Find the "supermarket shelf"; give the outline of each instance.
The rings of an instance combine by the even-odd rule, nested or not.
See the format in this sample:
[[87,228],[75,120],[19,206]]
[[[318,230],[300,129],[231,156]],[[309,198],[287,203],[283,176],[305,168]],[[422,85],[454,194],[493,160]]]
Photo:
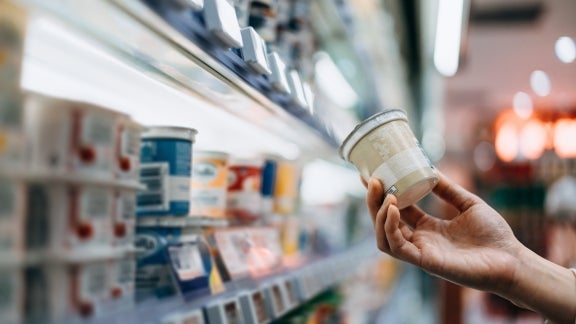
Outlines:
[[139,216],[137,220],[137,226],[144,227],[225,227],[229,225],[228,220],[224,219],[218,219],[207,217],[194,217],[160,216]]
[[136,191],[145,189],[145,186],[138,182],[133,180],[109,179],[96,175],[83,174],[71,175],[70,173],[60,172],[56,172],[45,170],[41,170],[14,168],[6,167],[8,168],[0,168],[0,177],[11,179],[24,181],[28,183],[63,183],[75,185],[86,185],[112,187],[117,189],[134,190]]
[[24,266],[32,266],[41,264],[60,263],[84,263],[97,261],[101,260],[116,259],[136,254],[137,250],[130,245],[125,247],[99,247],[85,248],[80,250],[68,252],[40,251],[26,252],[26,255],[16,255],[9,253],[0,253],[0,269],[11,268],[18,268]]
[[184,318],[196,316],[200,312],[207,323],[229,323],[225,317],[224,307],[233,304],[239,309],[238,313],[248,323],[253,322],[248,319],[255,314],[253,303],[245,298],[260,293],[264,298],[266,313],[268,317],[266,322],[277,320],[287,313],[305,303],[349,277],[364,263],[374,260],[375,256],[379,254],[373,243],[373,238],[369,238],[343,251],[332,255],[311,260],[298,267],[288,268],[265,277],[259,278],[250,278],[232,281],[226,284],[225,291],[217,294],[199,296],[181,296],[169,299],[144,301],[140,303],[132,309],[94,320],[95,323],[184,323]]
[[[285,98],[270,91],[264,94],[262,89],[256,89],[253,84],[246,81],[265,77],[254,75],[247,75],[243,78],[173,28],[141,2],[132,0],[80,1],[75,2],[62,0],[53,1],[31,0],[21,1],[36,11],[49,15],[83,33],[89,39],[97,42],[122,61],[172,88],[200,99],[269,132],[296,144],[303,152],[315,156],[335,156],[335,148],[338,144],[321,122],[301,109],[299,110]],[[221,48],[218,53],[232,55],[232,51]],[[238,56],[239,62],[233,62],[235,66],[245,64]]]

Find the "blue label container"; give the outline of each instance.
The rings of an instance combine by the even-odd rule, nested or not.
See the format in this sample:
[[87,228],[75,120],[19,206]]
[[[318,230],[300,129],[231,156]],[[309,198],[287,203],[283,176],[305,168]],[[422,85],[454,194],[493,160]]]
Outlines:
[[277,161],[269,158],[265,160],[264,165],[262,169],[261,190],[262,200],[262,212],[264,216],[271,215],[273,211],[274,195],[275,185],[276,181],[277,167]]
[[187,216],[189,211],[192,147],[197,131],[193,129],[176,127],[153,127],[145,130],[142,135],[141,148],[140,180],[147,188],[138,194],[138,202],[137,215],[142,216],[156,215],[161,216]]

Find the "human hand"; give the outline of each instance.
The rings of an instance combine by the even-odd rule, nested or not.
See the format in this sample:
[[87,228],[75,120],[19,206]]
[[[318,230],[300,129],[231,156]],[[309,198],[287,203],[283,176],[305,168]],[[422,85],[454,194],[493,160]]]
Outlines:
[[458,214],[451,219],[441,219],[427,214],[416,206],[410,206],[400,211],[397,206],[396,196],[387,195],[383,202],[384,192],[383,186],[378,179],[370,179],[368,186],[367,204],[375,227],[376,237],[379,249],[397,258],[414,264],[435,275],[456,283],[493,292],[506,291],[512,283],[517,265],[517,255],[524,247],[515,237],[509,225],[499,214],[481,199],[440,174],[439,182],[433,192],[458,210]]

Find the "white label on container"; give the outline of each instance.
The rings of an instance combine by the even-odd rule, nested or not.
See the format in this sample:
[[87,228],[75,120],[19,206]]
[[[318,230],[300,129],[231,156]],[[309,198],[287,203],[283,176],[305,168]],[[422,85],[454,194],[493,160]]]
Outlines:
[[190,177],[185,177],[171,176],[169,182],[169,194],[170,200],[175,201],[188,201],[190,193]]
[[108,217],[110,213],[111,196],[109,190],[102,188],[84,188],[82,192],[81,201],[81,219],[102,219]]
[[79,295],[82,300],[80,301],[98,301],[106,293],[107,289],[106,265],[103,263],[89,264],[79,266],[80,286]]
[[134,193],[125,193],[121,195],[119,200],[120,206],[117,215],[117,221],[124,221],[131,220],[135,219],[136,211],[136,197]]
[[397,182],[414,171],[424,168],[430,168],[430,166],[419,147],[414,147],[398,153],[394,155],[376,169],[371,176],[373,176],[383,181],[386,190],[389,190]]
[[226,191],[222,189],[218,188],[213,189],[209,188],[191,188],[191,195],[190,208],[193,210],[199,207],[208,207],[225,208],[226,202]]
[[205,275],[204,267],[201,258],[199,249],[196,244],[185,244],[181,246],[171,246],[169,249],[172,264],[178,275],[181,280],[190,280]]
[[244,191],[240,192],[236,191],[237,192],[228,192],[228,207],[232,209],[237,209],[244,210],[256,214],[260,213],[261,209],[261,196],[259,192],[252,192]]
[[122,259],[117,261],[116,267],[116,271],[115,276],[116,284],[123,286],[130,286],[134,284],[136,267],[135,260],[131,259]]
[[96,114],[92,115],[85,115],[81,137],[82,143],[87,144],[89,143],[99,145],[110,145],[110,148],[113,143],[114,127],[114,123],[112,119],[101,115]]
[[140,155],[139,149],[140,145],[140,133],[134,130],[130,129],[124,129],[121,140],[121,154],[125,156]]

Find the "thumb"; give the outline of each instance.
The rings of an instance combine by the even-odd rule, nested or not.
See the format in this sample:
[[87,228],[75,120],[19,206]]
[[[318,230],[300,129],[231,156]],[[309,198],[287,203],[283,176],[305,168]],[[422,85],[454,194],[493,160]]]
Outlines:
[[471,206],[480,202],[480,198],[468,191],[439,172],[439,181],[433,191],[436,195],[449,204],[452,205],[460,211],[464,211],[471,207]]

